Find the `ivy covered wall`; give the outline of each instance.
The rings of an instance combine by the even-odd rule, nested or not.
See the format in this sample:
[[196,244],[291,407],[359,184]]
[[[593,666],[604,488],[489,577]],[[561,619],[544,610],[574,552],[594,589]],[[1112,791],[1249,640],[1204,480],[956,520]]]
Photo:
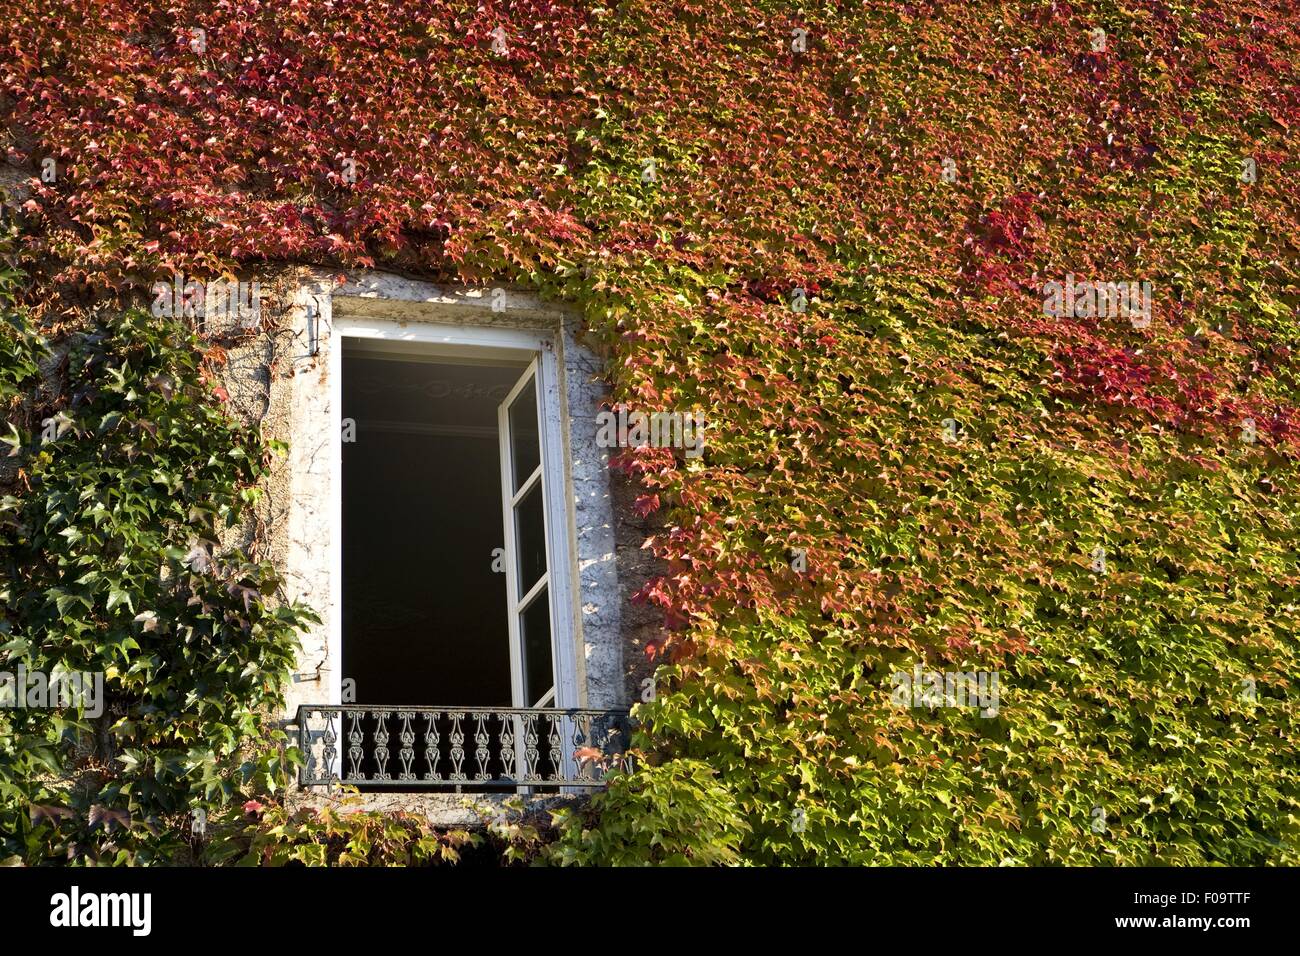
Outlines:
[[[468,283],[515,282],[576,305],[611,354],[613,398],[636,408],[700,410],[709,424],[706,454],[637,449],[614,460],[643,486],[637,506],[663,523],[646,544],[666,570],[638,596],[663,616],[662,635],[645,646],[659,693],[639,709],[648,761],[580,817],[570,814],[546,858],[563,862],[1168,863],[1297,862],[1297,414],[1296,399],[1298,31],[1288,0],[910,2],[592,4],[314,1],[163,3],[22,0],[0,26],[0,92],[17,236],[5,255],[29,276],[14,308],[49,339],[93,329],[85,381],[108,397],[125,367],[202,388],[199,362],[182,347],[159,367],[149,344],[180,334],[133,318],[85,318],[87,306],[118,302],[177,272],[206,277],[280,261],[385,268]],[[77,583],[84,542],[6,536],[4,610],[10,656],[107,640],[149,694],[148,655],[182,647],[133,621],[158,588],[140,576]],[[82,468],[128,469],[141,438],[56,456],[21,431],[15,442],[27,478],[3,514],[55,515],[56,498],[90,486]],[[149,444],[161,472],[211,481],[217,506],[246,492],[256,455],[236,431],[205,424],[202,441]],[[900,701],[898,674],[996,673],[996,709]],[[190,709],[238,727],[276,681],[213,702],[194,684]],[[26,333],[9,332],[4,353],[12,403],[31,393]],[[119,409],[67,395],[47,402],[90,433]],[[1149,308],[1116,310],[1086,293],[1094,281],[1150,290]],[[181,498],[147,505],[149,535],[188,521]],[[93,554],[115,554],[141,520],[117,511]],[[1080,308],[1056,308],[1050,283],[1085,289]],[[16,782],[4,797],[16,815],[36,793]],[[219,416],[221,396],[210,395],[185,415]],[[224,626],[256,641],[238,605]],[[176,402],[142,379],[135,400]]]

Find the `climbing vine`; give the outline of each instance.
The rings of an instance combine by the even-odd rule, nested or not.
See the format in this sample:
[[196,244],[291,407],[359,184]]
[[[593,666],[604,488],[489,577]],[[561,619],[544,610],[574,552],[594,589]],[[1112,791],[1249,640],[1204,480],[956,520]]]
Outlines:
[[47,346],[28,332],[21,318],[6,308],[5,354],[37,401],[34,431],[12,425],[7,444],[17,469],[0,504],[0,659],[7,674],[39,675],[52,686],[62,673],[86,677],[58,708],[30,694],[30,678],[0,711],[0,835],[6,855],[37,863],[57,858],[73,862],[169,859],[186,843],[193,814],[226,806],[244,789],[273,789],[283,775],[284,735],[267,726],[265,711],[279,702],[296,647],[295,632],[312,618],[308,610],[280,601],[279,579],[270,564],[251,562],[221,541],[259,494],[256,484],[273,449],[226,417],[205,379],[201,354],[191,333],[175,321],[134,309]]
[[[647,646],[658,693],[639,708],[645,767],[563,821],[547,857],[557,862],[1293,863],[1299,859],[1297,504],[1297,204],[1300,32],[1286,0],[901,2],[590,4],[559,2],[61,2],[23,5],[0,26],[0,82],[10,163],[25,167],[20,262],[37,280],[23,301],[32,322],[57,325],[77,301],[121,295],[175,269],[202,276],[279,260],[395,269],[463,282],[515,281],[578,304],[610,355],[611,399],[637,408],[699,410],[708,422],[703,458],[653,448],[627,450],[612,462],[644,486],[639,507],[663,523],[647,544],[668,570],[637,596],[663,612],[664,632]],[[255,709],[274,689],[293,612],[262,610],[271,572],[216,561],[206,574],[184,563],[194,544],[253,495],[262,452],[204,399],[197,361],[158,324],[134,314],[100,325],[69,355],[85,395],[65,408],[74,430],[46,446],[22,435],[31,484],[5,510],[11,652],[120,667],[116,689],[161,709],[129,724],[128,752],[159,745],[165,781],[205,792],[235,786],[197,741],[231,754],[253,724],[213,698]],[[1047,282],[1149,282],[1150,321],[1044,309]],[[998,675],[996,708],[901,705],[891,693],[896,675],[937,671]],[[145,816],[181,807],[128,764],[100,800]],[[134,621],[144,611],[201,636],[183,675],[160,648],[188,647],[180,633]],[[34,362],[10,327],[0,388],[30,379]],[[137,532],[167,558],[162,581],[131,542]],[[245,659],[233,635],[260,648],[257,671],[241,677]],[[42,819],[19,832],[63,832],[71,823]],[[178,432],[148,428],[171,408]]]

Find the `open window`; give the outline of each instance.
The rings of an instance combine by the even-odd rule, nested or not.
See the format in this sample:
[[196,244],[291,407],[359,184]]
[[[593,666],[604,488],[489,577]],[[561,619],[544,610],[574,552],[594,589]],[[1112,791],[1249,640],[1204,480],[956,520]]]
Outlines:
[[604,774],[625,759],[630,734],[626,710],[586,707],[580,689],[580,639],[574,590],[577,540],[566,482],[570,467],[560,364],[551,332],[334,316],[323,363],[310,367],[300,392],[302,420],[331,424],[327,450],[299,440],[296,482],[319,481],[319,494],[305,484],[295,491],[301,546],[328,548],[326,661],[329,683],[297,707],[302,786],[352,785],[370,789],[574,792],[603,786]]
[[[367,778],[377,771],[371,754],[374,731],[398,744],[403,737],[398,707],[420,705],[469,714],[480,708],[578,708],[560,415],[554,356],[548,340],[525,332],[400,326],[371,322],[339,325],[341,357],[336,383],[338,430],[338,650],[341,669],[335,702],[394,708],[386,726],[365,730]],[[522,761],[531,736],[523,720],[505,714],[491,734],[492,776],[516,777],[504,761]],[[434,734],[463,735],[447,716]],[[547,732],[537,746],[546,755]]]
[[505,560],[513,700],[518,707],[552,707],[556,702],[549,565],[547,549],[549,513],[541,450],[542,416],[537,384],[538,364],[535,359],[525,370],[498,408]]

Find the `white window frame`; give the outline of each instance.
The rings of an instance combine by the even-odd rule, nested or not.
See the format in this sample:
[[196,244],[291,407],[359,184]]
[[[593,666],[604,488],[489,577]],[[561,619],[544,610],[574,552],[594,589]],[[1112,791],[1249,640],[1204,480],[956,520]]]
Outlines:
[[[548,602],[554,604],[550,594],[551,578],[549,566],[525,594],[520,595],[516,508],[537,482],[541,484],[544,536],[549,541],[549,529],[553,520],[549,513],[551,505],[544,478],[544,463],[539,455],[539,465],[514,489],[515,473],[509,412],[510,406],[531,382],[534,387],[539,445],[543,443],[544,425],[541,396],[540,363],[534,358],[498,406],[498,430],[504,537],[504,560],[507,582],[513,706],[524,708],[555,706],[558,692],[555,682],[539,701],[532,701],[527,692],[527,678],[520,618],[523,609],[539,598],[539,593],[545,588]],[[553,676],[557,667],[554,648],[551,654]]]
[[[371,339],[417,344],[425,354],[494,359],[525,363],[536,361],[542,468],[555,695],[553,707],[574,708],[582,706],[578,680],[575,598],[571,569],[575,561],[568,536],[571,503],[565,491],[565,444],[562,417],[566,412],[554,335],[546,331],[341,317],[334,320],[331,334],[329,447],[331,480],[330,593],[329,659],[334,661],[330,701],[342,704],[342,520],[342,449],[343,345],[346,338]],[[389,704],[471,706],[476,701],[415,701],[383,702]],[[515,681],[514,620],[511,621],[512,687]],[[490,561],[491,555],[465,555],[463,559]],[[510,613],[515,604],[502,601],[501,614]]]

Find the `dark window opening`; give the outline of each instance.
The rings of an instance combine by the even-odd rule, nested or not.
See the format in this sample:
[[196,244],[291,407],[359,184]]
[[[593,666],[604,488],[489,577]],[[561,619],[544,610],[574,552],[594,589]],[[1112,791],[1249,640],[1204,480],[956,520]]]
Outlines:
[[342,676],[355,681],[356,703],[510,706],[511,678],[505,577],[497,550],[503,546],[497,407],[520,376],[522,366],[453,363],[445,358],[394,357],[346,341],[343,365],[343,418],[356,421],[355,441],[343,443],[343,599]]

